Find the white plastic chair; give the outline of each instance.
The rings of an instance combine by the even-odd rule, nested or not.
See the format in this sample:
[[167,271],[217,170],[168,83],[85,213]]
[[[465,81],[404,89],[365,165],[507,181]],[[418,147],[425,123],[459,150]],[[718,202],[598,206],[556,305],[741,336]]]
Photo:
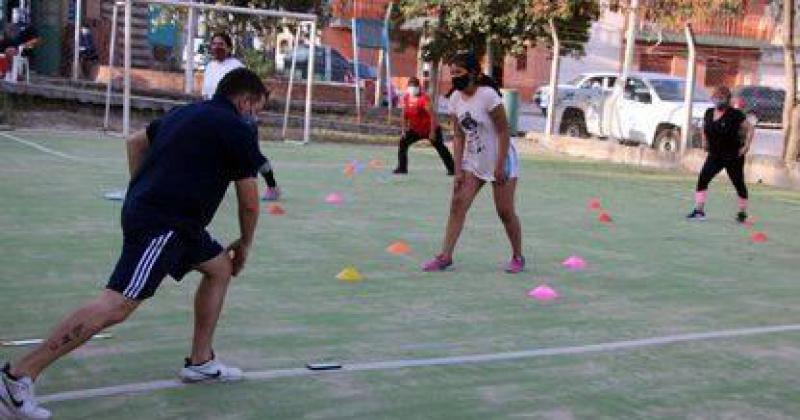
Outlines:
[[30,84],[30,72],[29,61],[27,57],[23,55],[24,47],[20,46],[18,54],[12,58],[12,62],[9,70],[5,76],[5,80],[12,83],[18,83],[20,75],[24,74],[26,83]]

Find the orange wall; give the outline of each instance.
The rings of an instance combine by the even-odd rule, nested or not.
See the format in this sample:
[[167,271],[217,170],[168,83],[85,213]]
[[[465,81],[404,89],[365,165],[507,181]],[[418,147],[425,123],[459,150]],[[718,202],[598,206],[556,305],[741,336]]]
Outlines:
[[521,101],[529,102],[532,101],[533,94],[538,87],[548,82],[550,77],[550,68],[552,60],[550,51],[541,45],[534,48],[529,48],[526,58],[526,69],[522,71],[517,70],[517,56],[506,56],[504,60],[503,71],[503,88],[514,89],[519,91]]

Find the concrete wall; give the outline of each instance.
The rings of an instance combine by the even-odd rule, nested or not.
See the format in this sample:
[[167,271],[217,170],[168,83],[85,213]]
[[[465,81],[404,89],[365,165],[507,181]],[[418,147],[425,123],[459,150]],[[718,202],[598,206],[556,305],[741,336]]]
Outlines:
[[[704,164],[707,153],[699,149],[692,149],[682,156],[670,153],[661,152],[645,146],[634,147],[620,144],[616,142],[555,136],[549,140],[541,133],[529,133],[519,149],[524,152],[535,152],[537,149],[568,156],[651,168],[698,173]],[[800,165],[788,168],[779,157],[753,155],[748,157],[745,169],[747,182],[800,190]]]
[[[759,75],[758,84],[775,88],[783,89],[785,85],[785,76],[783,64],[784,59],[782,50],[779,46],[762,50],[762,58],[759,64],[758,71]],[[800,47],[796,55],[799,64],[800,62]],[[800,63],[797,68],[800,73]]]

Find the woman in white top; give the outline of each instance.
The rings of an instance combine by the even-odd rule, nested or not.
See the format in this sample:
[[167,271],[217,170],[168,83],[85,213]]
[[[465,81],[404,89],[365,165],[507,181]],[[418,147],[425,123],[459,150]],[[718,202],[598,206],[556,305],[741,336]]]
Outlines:
[[[220,32],[213,35],[211,40],[210,47],[212,58],[206,66],[203,82],[202,94],[205,99],[211,99],[216,92],[217,86],[224,76],[231,71],[245,66],[237,59],[231,56],[233,45],[231,38],[228,34]],[[259,171],[268,186],[262,198],[266,201],[275,201],[279,199],[281,191],[276,182],[274,177],[274,173],[268,160],[265,164]],[[251,121],[254,129],[257,133],[257,122]]]
[[423,265],[423,271],[441,271],[453,264],[452,256],[471,204],[483,185],[488,182],[492,184],[495,205],[499,217],[503,223],[512,247],[512,257],[506,269],[507,273],[518,273],[524,270],[525,260],[522,254],[521,226],[514,207],[514,199],[519,167],[518,156],[509,136],[507,119],[500,93],[492,79],[481,72],[477,57],[472,53],[460,53],[449,63],[453,86],[449,100],[455,135],[454,147],[455,157],[454,191],[451,202],[451,208],[441,253]]
[[207,63],[204,74],[202,94],[205,99],[211,99],[216,91],[217,85],[228,72],[245,66],[240,61],[231,55],[233,45],[230,36],[225,33],[215,33],[211,39],[210,48],[212,59]]

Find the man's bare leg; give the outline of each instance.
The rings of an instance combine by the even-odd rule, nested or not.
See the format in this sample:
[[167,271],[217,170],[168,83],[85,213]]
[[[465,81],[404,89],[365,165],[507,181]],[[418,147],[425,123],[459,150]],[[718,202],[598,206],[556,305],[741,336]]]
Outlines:
[[191,357],[191,364],[201,364],[213,359],[213,337],[232,275],[232,263],[228,255],[223,253],[216,257],[199,265],[196,269],[203,274],[203,278],[197,290],[195,298],[195,321]]
[[96,333],[125,320],[138,306],[140,302],[128,299],[118,292],[110,290],[104,290],[101,295],[86,303],[66,317],[58,324],[47,339],[16,362],[12,363],[9,372],[12,376],[37,378],[45,368],[84,343]]

